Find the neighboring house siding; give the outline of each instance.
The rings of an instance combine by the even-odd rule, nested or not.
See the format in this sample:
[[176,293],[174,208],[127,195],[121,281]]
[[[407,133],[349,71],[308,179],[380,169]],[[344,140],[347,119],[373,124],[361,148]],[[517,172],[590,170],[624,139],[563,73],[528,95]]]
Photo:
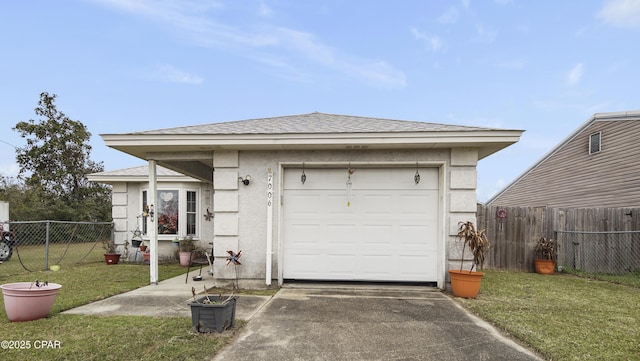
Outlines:
[[[488,203],[495,205],[566,207],[640,207],[640,148],[638,144],[640,129],[640,120],[596,120],[546,159]],[[589,154],[589,136],[597,132],[601,132],[601,149],[599,153]]]

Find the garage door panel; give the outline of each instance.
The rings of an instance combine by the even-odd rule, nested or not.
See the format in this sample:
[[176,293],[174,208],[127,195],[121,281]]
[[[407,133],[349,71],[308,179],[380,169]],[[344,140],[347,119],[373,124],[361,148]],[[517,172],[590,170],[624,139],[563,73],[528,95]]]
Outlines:
[[353,253],[347,253],[345,254],[341,253],[331,252],[327,254],[326,259],[322,261],[325,264],[321,267],[327,270],[323,273],[331,278],[329,279],[348,279],[354,276],[354,269],[353,265],[355,264],[357,256]]
[[406,255],[402,256],[402,262],[403,266],[399,272],[399,277],[410,278],[418,277],[423,273],[414,270],[424,270],[430,273],[437,273],[437,261],[435,256],[417,256],[414,254],[411,255]]
[[384,246],[388,246],[389,239],[393,237],[394,229],[393,225],[366,224],[364,224],[362,228],[362,242],[364,246],[371,246],[377,244]]
[[376,214],[381,215],[389,214],[391,212],[391,208],[395,208],[394,200],[391,195],[371,193],[365,193],[360,197],[352,201],[353,205],[358,207],[364,215],[374,215]]
[[319,269],[316,265],[319,257],[316,253],[302,252],[292,252],[289,261],[289,267],[296,270],[296,277],[303,278],[313,278],[317,277]]
[[409,244],[428,244],[429,242],[425,240],[424,236],[432,233],[431,227],[427,225],[399,225],[397,228],[397,237],[400,244],[408,245]]
[[[283,278],[342,280],[398,281],[437,281],[438,231],[438,169],[420,168],[421,182],[416,186],[412,179],[416,169],[390,169],[358,169],[352,175],[351,206],[347,206],[346,170],[322,169],[306,170],[307,182],[302,186],[299,171],[285,170],[283,200]],[[309,184],[311,173],[317,181]]]
[[299,214],[317,214],[321,208],[316,207],[317,203],[322,201],[322,198],[320,194],[306,194],[302,192],[297,192],[297,194],[292,194],[289,200],[291,203],[291,207],[296,208]]
[[[326,242],[330,245],[334,246],[347,247],[352,247],[354,241],[357,237],[358,231],[354,225],[350,224],[328,224],[327,227],[326,238]],[[322,243],[322,240],[318,241]]]

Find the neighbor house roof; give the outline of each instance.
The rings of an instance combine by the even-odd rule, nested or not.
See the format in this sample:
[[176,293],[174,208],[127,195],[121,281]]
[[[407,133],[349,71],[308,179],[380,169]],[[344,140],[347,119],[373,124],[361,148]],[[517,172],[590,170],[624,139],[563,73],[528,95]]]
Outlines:
[[548,152],[541,158],[533,164],[515,179],[492,197],[486,201],[486,204],[492,204],[502,196],[508,192],[529,175],[544,164],[549,159],[562,150],[573,140],[596,122],[601,121],[605,122],[620,121],[627,121],[631,120],[636,121],[640,121],[640,110],[638,111],[615,112],[597,113],[595,114],[582,124]]
[[[146,165],[140,166],[94,173],[87,175],[88,180],[101,183],[112,184],[116,182],[148,182],[149,178],[149,167]],[[156,169],[158,180],[165,182],[198,182],[198,180],[166,168],[159,166]]]
[[518,141],[523,131],[442,124],[435,123],[320,113],[305,114],[225,122],[116,134],[101,134],[106,145],[142,159],[147,159],[147,154],[157,152],[196,152],[222,150],[276,149],[379,149],[475,147],[479,149],[479,160]]

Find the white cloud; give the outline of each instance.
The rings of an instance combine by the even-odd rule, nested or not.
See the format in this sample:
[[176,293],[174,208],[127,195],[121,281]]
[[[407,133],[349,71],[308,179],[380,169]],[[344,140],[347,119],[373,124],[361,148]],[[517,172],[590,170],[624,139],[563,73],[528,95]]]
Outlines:
[[461,2],[462,6],[466,9],[469,9],[470,5],[470,0],[461,0]]
[[481,24],[477,24],[476,27],[476,34],[474,38],[475,41],[481,43],[489,44],[494,42],[497,37],[498,33],[498,31],[488,28]]
[[567,75],[567,81],[568,85],[573,86],[578,85],[580,82],[582,78],[584,71],[584,67],[582,63],[577,63],[569,72]]
[[[279,73],[288,68],[294,69],[299,67],[286,63],[305,62],[320,64],[331,70],[354,75],[353,70],[365,66],[354,74],[366,84],[373,84],[377,81],[382,81],[377,86],[386,87],[390,84],[398,85],[406,82],[404,74],[388,63],[374,59],[360,59],[347,53],[341,52],[325,44],[310,33],[293,29],[268,25],[240,28],[226,24],[208,16],[207,11],[221,8],[220,3],[213,1],[209,2],[172,0],[157,1],[153,0],[140,0],[133,2],[126,0],[92,0],[135,15],[147,17],[182,31],[186,37],[204,47],[231,49],[239,55],[263,64],[278,64],[276,69]],[[203,79],[178,71],[172,72],[169,67],[165,72],[171,78],[188,83],[201,83]],[[262,1],[259,8],[264,14],[271,11]],[[259,58],[269,58],[270,62],[260,62]],[[372,66],[367,64],[385,64]]]
[[636,0],[607,0],[603,7],[597,15],[600,18],[606,23],[610,24],[617,27],[640,27],[640,1]]
[[451,7],[441,15],[437,18],[437,21],[444,24],[453,24],[457,22],[458,15],[458,11],[455,7]]
[[192,75],[173,66],[168,64],[160,64],[155,66],[149,76],[153,79],[170,82],[197,85],[203,83],[204,79],[200,77]]
[[411,31],[415,38],[424,42],[431,51],[436,52],[442,49],[444,44],[442,39],[436,35],[429,35],[416,29],[417,28],[412,28]]
[[358,64],[354,63],[345,63],[339,65],[349,72],[352,75],[366,83],[375,87],[390,89],[397,89],[404,88],[407,82],[404,73],[395,69],[390,65],[383,61],[369,62],[364,61]]
[[316,40],[312,34],[306,32],[298,31],[286,28],[278,28],[274,34],[278,41],[278,45],[291,51],[308,59],[312,59],[317,62],[327,65],[335,62],[336,54],[336,50]]
[[260,2],[259,10],[259,14],[262,16],[267,17],[271,15],[272,13],[272,11],[270,7],[262,0]]

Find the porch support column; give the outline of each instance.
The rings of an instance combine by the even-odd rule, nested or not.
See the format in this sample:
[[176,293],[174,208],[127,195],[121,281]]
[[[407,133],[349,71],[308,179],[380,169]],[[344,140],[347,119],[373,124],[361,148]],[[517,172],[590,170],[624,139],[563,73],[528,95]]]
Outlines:
[[271,286],[272,270],[272,259],[273,251],[272,247],[273,237],[273,194],[274,196],[273,187],[273,173],[271,168],[269,167],[267,177],[267,224],[266,247],[266,258],[265,281],[267,286]]
[[149,223],[147,228],[147,232],[149,236],[150,248],[150,284],[158,284],[158,248],[157,225],[157,217],[158,211],[156,207],[157,183],[156,160],[148,160],[149,178],[149,191],[147,196],[148,200],[147,201],[150,207],[154,212],[154,217],[147,217]]

